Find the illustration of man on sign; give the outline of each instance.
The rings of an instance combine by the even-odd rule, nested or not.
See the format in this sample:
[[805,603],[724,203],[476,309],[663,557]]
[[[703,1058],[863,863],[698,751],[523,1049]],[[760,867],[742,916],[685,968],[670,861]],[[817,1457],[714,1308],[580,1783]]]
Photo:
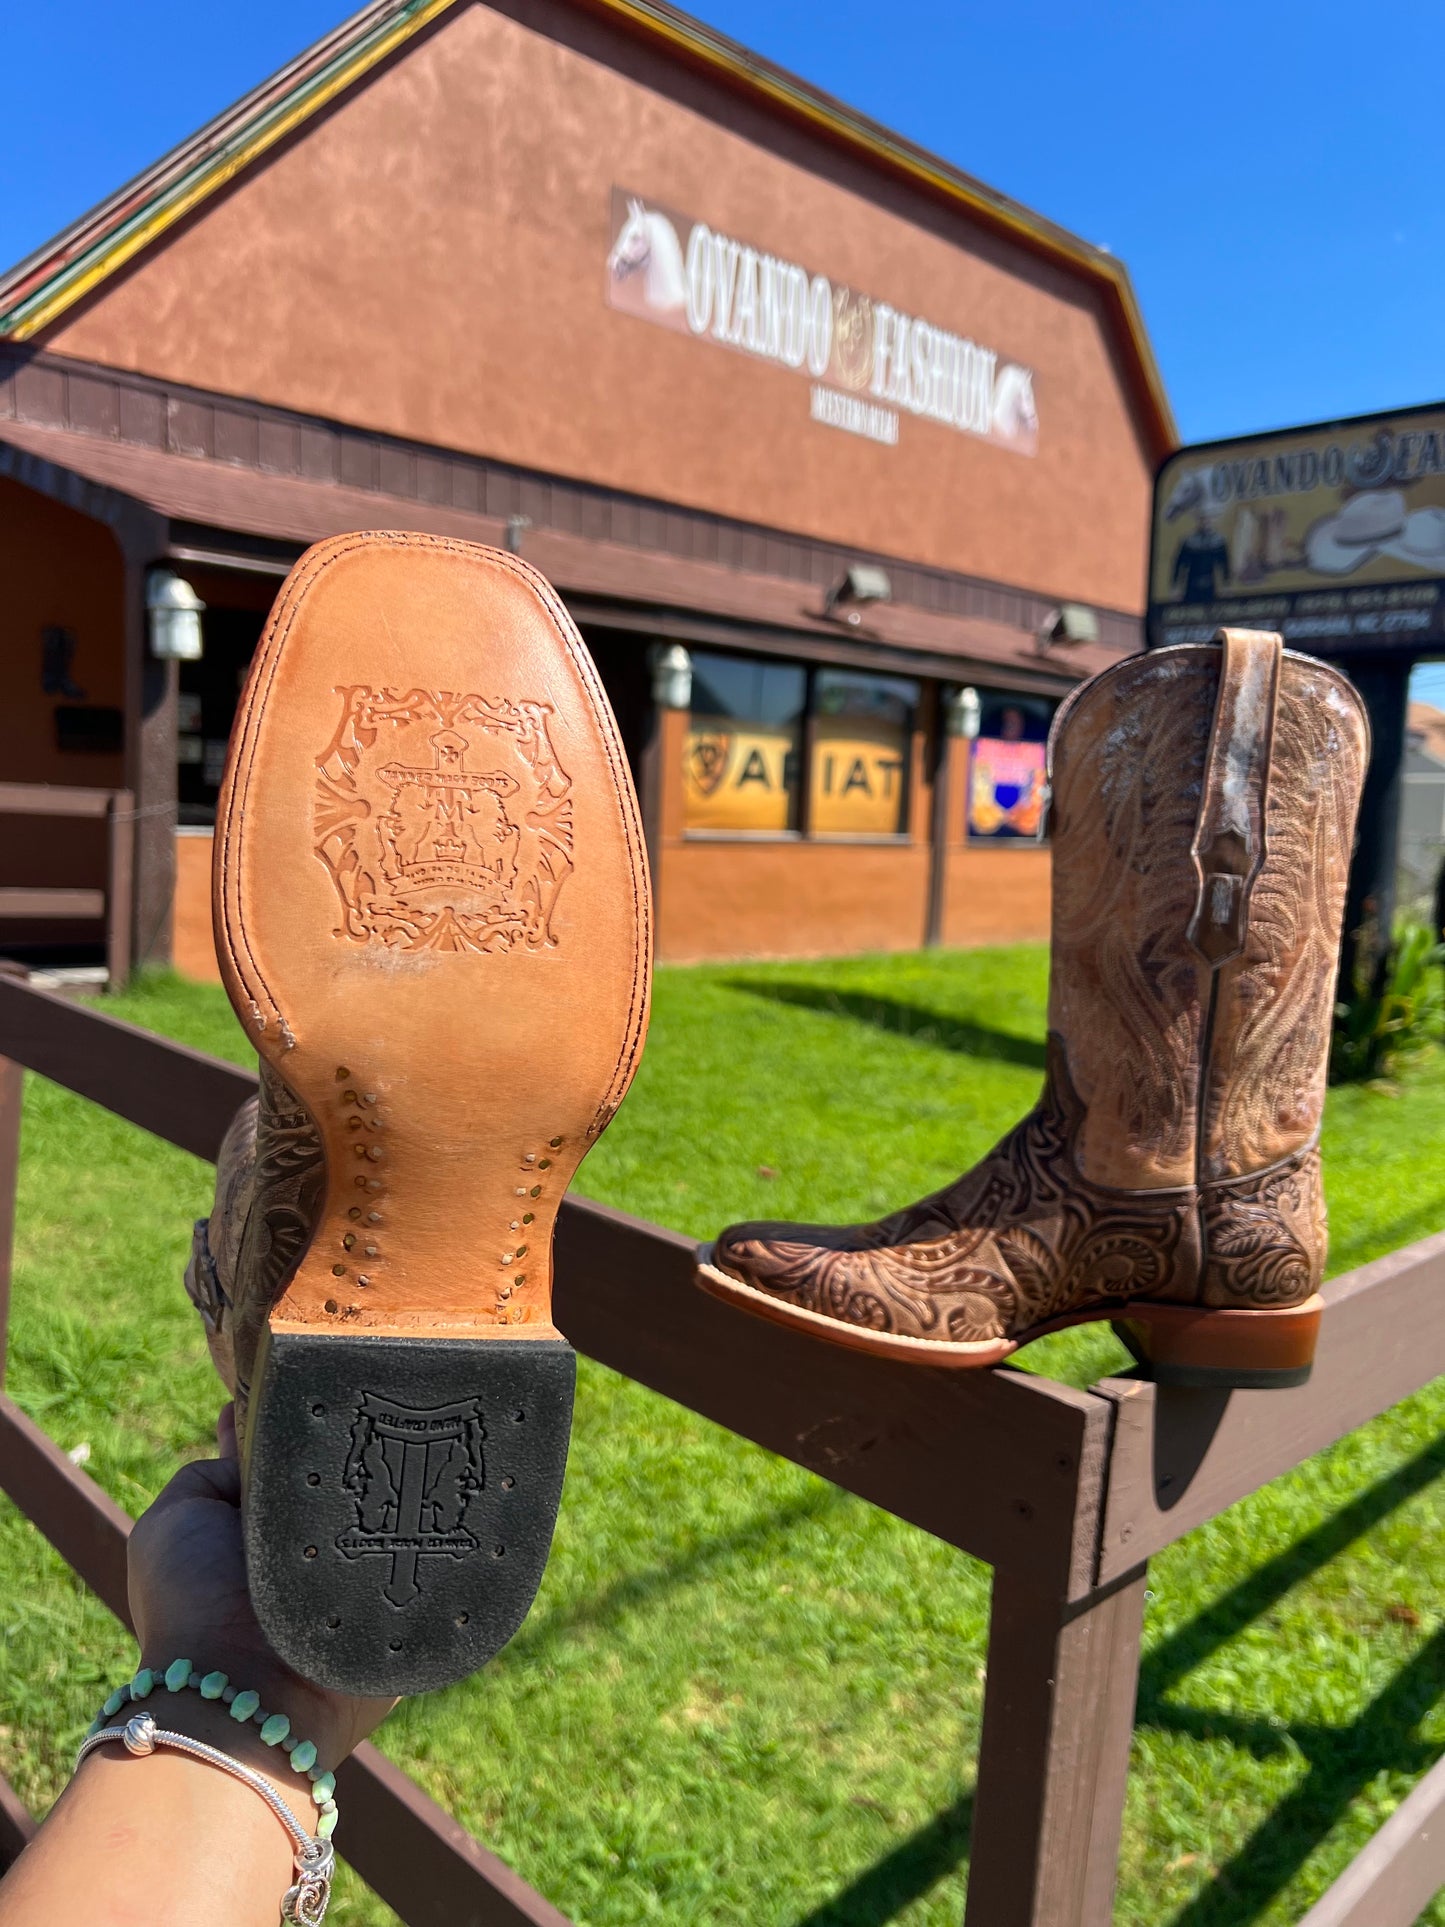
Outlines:
[[1197,527],[1181,541],[1176,551],[1171,574],[1171,586],[1182,584],[1181,601],[1207,603],[1218,596],[1220,583],[1227,584],[1231,578],[1228,547],[1209,512],[1200,511]]

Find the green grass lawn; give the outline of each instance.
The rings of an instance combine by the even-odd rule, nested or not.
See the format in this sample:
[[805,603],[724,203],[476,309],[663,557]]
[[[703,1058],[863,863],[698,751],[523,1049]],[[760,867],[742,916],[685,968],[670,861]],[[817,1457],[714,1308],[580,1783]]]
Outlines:
[[[988,1604],[988,1571],[973,1561],[598,1366],[584,1363],[571,1464],[554,1556],[531,1620],[484,1676],[402,1708],[378,1737],[386,1751],[578,1923],[704,1927],[953,1927],[962,1912]],[[1445,1746],[1445,1620],[1432,1579],[1440,1546],[1445,1392],[1437,1385],[1199,1531],[1154,1562],[1117,1918],[1144,1927],[1293,1923]],[[1045,958],[1034,948],[840,962],[661,970],[650,1046],[627,1107],[580,1177],[585,1193],[700,1237],[738,1216],[859,1217],[917,1196],[977,1157],[1033,1099],[1041,1077]],[[27,1093],[10,1379],[12,1394],[130,1511],[139,1512],[181,1458],[206,1452],[218,1394],[180,1279],[192,1220],[209,1202],[209,1167],[34,1078]],[[98,1693],[131,1664],[131,1644],[10,1506],[0,1500],[0,1769],[37,1812],[54,1797]],[[1332,1094],[1325,1140],[1336,1271],[1445,1226],[1445,1057],[1418,1069],[1398,1097],[1358,1088]],[[239,1062],[247,1052],[219,990],[158,981],[116,1002],[119,1013]],[[1081,1385],[1126,1362],[1105,1327],[1047,1339],[1024,1362]],[[339,1927],[394,1918],[352,1880],[333,1905]]]

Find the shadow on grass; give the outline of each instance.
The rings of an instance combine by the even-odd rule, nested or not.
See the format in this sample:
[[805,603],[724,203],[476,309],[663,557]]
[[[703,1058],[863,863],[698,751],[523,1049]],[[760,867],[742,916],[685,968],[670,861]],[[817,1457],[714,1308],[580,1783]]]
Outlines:
[[[1169,1704],[1162,1697],[1169,1687],[1445,1471],[1444,1438],[1429,1446],[1253,1573],[1150,1652],[1141,1670],[1137,1723],[1200,1741],[1223,1739],[1258,1758],[1277,1757],[1294,1745],[1309,1763],[1305,1779],[1276,1808],[1205,1889],[1176,1916],[1170,1927],[1243,1927],[1287,1884],[1349,1805],[1383,1771],[1417,1774],[1429,1768],[1439,1750],[1416,1735],[1419,1722],[1445,1690],[1445,1627],[1412,1658],[1357,1720],[1344,1729],[1309,1723],[1275,1724],[1266,1719]],[[967,1793],[887,1854],[830,1901],[795,1923],[795,1927],[882,1927],[968,1858],[973,1796]]]
[[840,990],[824,985],[793,982],[756,981],[741,977],[725,978],[726,986],[769,1001],[846,1017],[903,1038],[974,1058],[1014,1064],[1042,1072],[1046,1063],[1046,1046],[1042,1040],[1029,1039],[893,998]]
[[974,1797],[970,1790],[897,1846],[834,1897],[795,1923],[795,1927],[881,1927],[926,1893],[967,1859]]
[[1292,1743],[1309,1765],[1304,1777],[1198,1895],[1176,1915],[1170,1927],[1240,1927],[1257,1915],[1292,1878],[1350,1805],[1383,1771],[1417,1775],[1431,1766],[1440,1749],[1417,1735],[1418,1724],[1445,1691],[1445,1626],[1403,1666],[1383,1692],[1347,1727],[1283,1723],[1165,1702],[1166,1689],[1445,1471],[1445,1440],[1438,1440],[1242,1581],[1149,1654],[1141,1670],[1137,1723],[1200,1740],[1222,1739],[1258,1757],[1276,1757]]
[[[1240,1850],[1217,1871],[1213,1881],[1176,1915],[1170,1927],[1237,1927],[1255,1917],[1291,1879],[1349,1806],[1384,1771],[1420,1773],[1432,1764],[1440,1749],[1423,1743],[1415,1729],[1445,1691],[1445,1630],[1443,1626],[1350,1726],[1343,1728],[1288,1728],[1309,1765],[1302,1782],[1280,1802]],[[1215,1721],[1215,1731],[1228,1739],[1229,1722]]]
[[795,1499],[758,1516],[734,1531],[706,1539],[682,1557],[636,1571],[594,1595],[540,1616],[534,1614],[504,1650],[507,1659],[531,1659],[571,1632],[608,1623],[645,1602],[651,1602],[675,1588],[689,1583],[736,1556],[761,1554],[774,1539],[783,1538],[799,1526],[822,1517],[852,1496],[839,1488],[820,1481]]

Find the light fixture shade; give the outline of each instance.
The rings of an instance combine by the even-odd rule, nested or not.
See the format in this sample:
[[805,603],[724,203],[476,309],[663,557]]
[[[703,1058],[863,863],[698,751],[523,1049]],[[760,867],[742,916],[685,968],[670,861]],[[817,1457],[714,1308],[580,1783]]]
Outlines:
[[688,651],[683,645],[675,643],[670,645],[655,644],[651,652],[652,688],[653,701],[661,708],[682,711],[691,709],[693,662]]
[[945,727],[950,736],[973,740],[979,736],[981,723],[981,703],[977,690],[970,685],[951,691],[945,700]]
[[188,582],[168,569],[154,569],[148,573],[146,598],[151,654],[159,660],[199,660],[203,654],[202,615],[205,605]]

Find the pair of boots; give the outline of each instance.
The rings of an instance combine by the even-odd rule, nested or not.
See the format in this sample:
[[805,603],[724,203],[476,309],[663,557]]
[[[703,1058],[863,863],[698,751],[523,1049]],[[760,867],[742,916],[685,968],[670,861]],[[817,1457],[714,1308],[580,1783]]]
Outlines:
[[[646,1034],[649,892],[640,822],[614,723],[587,653],[553,591],[516,557],[412,535],[342,537],[305,556],[283,591],[242,697],[216,829],[214,903],[218,955],[234,1007],[262,1057],[259,1101],[240,1112],[221,1151],[214,1214],[198,1226],[187,1281],[239,1415],[250,1586],[262,1624],[283,1659],[324,1685],[375,1695],[434,1687],[476,1669],[516,1631],[541,1580],[565,1467],[575,1360],[551,1320],[551,1232],[568,1180],[625,1095]],[[1057,715],[1051,745],[1055,903],[1048,1076],[1038,1107],[974,1170],[935,1196],[870,1227],[733,1226],[701,1258],[699,1282],[740,1307],[833,1341],[930,1365],[991,1365],[1045,1330],[1109,1316],[1159,1378],[1240,1385],[1299,1383],[1313,1356],[1325,1238],[1317,1143],[1346,871],[1368,742],[1362,708],[1344,678],[1258,634],[1225,632],[1221,642],[1128,660],[1079,690]]]

